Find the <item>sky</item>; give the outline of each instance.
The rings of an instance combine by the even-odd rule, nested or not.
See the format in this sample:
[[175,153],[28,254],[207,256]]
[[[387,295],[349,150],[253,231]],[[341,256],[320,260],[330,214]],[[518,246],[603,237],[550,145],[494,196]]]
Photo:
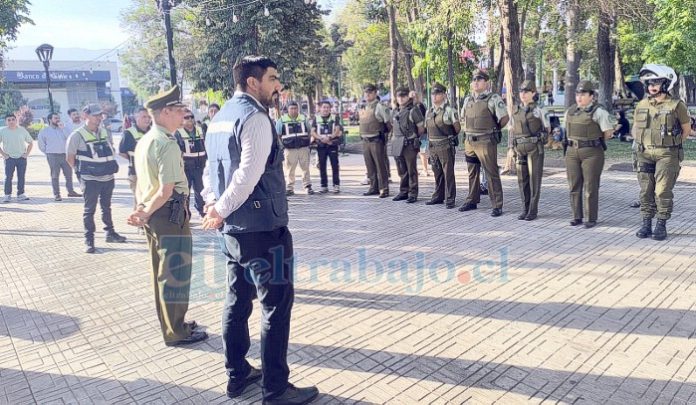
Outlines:
[[[110,0],[106,1],[94,0],[31,0],[30,17],[36,25],[25,25],[20,28],[17,40],[9,46],[25,49],[16,49],[17,53],[23,54],[43,43],[49,43],[56,48],[80,48],[92,50],[109,50],[119,46],[128,39],[128,34],[120,28],[119,18],[121,11],[131,4],[131,0]],[[349,0],[320,0],[317,2],[325,8],[340,9]],[[58,51],[54,55],[55,60],[62,59]]]

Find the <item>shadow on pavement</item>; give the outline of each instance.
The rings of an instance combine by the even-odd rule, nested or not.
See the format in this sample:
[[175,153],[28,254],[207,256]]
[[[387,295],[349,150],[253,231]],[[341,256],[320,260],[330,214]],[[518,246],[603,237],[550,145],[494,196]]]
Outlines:
[[80,330],[80,322],[78,318],[59,314],[6,306],[0,305],[0,314],[4,320],[4,323],[0,323],[0,335],[12,337],[34,342],[48,342],[60,340],[76,333]]

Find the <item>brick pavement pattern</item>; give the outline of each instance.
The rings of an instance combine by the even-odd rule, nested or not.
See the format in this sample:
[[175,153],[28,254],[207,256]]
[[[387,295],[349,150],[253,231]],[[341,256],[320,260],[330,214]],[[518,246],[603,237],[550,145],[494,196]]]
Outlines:
[[[292,383],[318,386],[322,393],[316,403],[458,404],[463,403],[541,403],[696,404],[696,198],[696,169],[686,166],[677,185],[673,219],[668,222],[669,239],[663,243],[634,237],[640,221],[638,210],[627,207],[639,194],[634,173],[605,170],[600,196],[599,226],[591,230],[569,226],[570,212],[564,169],[546,167],[538,221],[517,221],[520,206],[515,177],[503,176],[505,201],[503,217],[490,218],[490,201],[484,196],[478,210],[466,213],[423,205],[433,190],[432,177],[421,177],[420,202],[413,204],[362,196],[364,167],[360,155],[341,157],[342,193],[290,197],[291,223],[297,255],[296,294],[289,353]],[[189,316],[205,326],[212,338],[191,347],[167,348],[162,343],[154,306],[144,238],[124,223],[132,203],[123,160],[112,204],[116,230],[129,238],[125,245],[107,245],[98,237],[96,255],[82,254],[82,198],[53,202],[45,157],[36,153],[29,158],[27,192],[32,200],[0,205],[0,404],[51,403],[173,404],[256,403],[262,398],[257,384],[236,401],[226,399],[220,328],[225,269],[215,234],[201,230],[199,218],[194,217],[194,276]],[[258,366],[258,306],[251,320],[251,363]],[[460,205],[465,194],[465,164],[456,165]]]

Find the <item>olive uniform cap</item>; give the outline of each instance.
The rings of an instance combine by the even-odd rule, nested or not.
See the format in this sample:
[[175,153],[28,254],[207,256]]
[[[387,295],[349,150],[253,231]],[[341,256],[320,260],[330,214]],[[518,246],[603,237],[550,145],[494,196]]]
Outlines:
[[485,79],[487,82],[490,78],[488,74],[485,70],[479,69],[475,69],[472,74],[472,79],[481,78]]
[[82,112],[87,114],[90,115],[99,115],[103,113],[103,111],[100,105],[95,103],[91,103],[86,105],[82,108]]
[[397,87],[395,92],[397,96],[408,96],[409,92],[410,94],[410,90],[408,87],[404,86],[399,86],[401,87]]
[[532,80],[526,80],[524,81],[523,81],[520,87],[520,92],[524,91],[537,92],[537,90],[535,84]]
[[446,93],[446,89],[442,84],[438,83],[434,83],[432,86],[432,93]]
[[366,92],[373,92],[377,90],[377,89],[375,85],[371,83],[368,83],[363,86],[363,90]]
[[159,93],[148,100],[145,104],[145,108],[152,110],[158,110],[162,109],[166,107],[184,107],[185,105],[180,100],[181,96],[180,91],[180,87],[176,85],[172,87],[172,88],[165,92]]
[[579,82],[576,88],[576,93],[586,92],[590,93],[594,93],[595,89],[593,83],[588,80],[584,80]]

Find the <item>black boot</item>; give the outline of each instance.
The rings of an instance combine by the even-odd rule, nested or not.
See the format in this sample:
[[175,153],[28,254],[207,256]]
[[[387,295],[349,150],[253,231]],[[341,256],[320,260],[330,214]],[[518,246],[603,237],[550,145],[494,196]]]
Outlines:
[[652,235],[652,218],[648,217],[644,217],[643,222],[641,227],[636,233],[637,237],[642,239]]
[[655,240],[661,241],[666,239],[667,237],[666,224],[666,220],[664,219],[658,219],[656,223],[655,227],[653,231],[652,239]]

